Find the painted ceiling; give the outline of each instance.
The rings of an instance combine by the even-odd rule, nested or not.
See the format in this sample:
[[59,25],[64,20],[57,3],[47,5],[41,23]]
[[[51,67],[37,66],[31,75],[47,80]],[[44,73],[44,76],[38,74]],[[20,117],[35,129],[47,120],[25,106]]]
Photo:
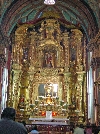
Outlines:
[[99,21],[99,5],[100,5],[98,0],[57,0],[55,1],[55,5],[48,5],[44,4],[44,0],[5,0],[1,2],[1,14],[0,19],[1,29],[4,35],[6,36],[10,36],[11,33],[15,30],[17,25],[20,23],[33,23],[33,24],[42,19],[51,15],[52,17],[56,17],[57,18],[67,25],[71,24],[72,25],[76,26],[80,26],[84,34],[86,34],[87,39],[89,40],[95,36],[99,30],[100,26]]

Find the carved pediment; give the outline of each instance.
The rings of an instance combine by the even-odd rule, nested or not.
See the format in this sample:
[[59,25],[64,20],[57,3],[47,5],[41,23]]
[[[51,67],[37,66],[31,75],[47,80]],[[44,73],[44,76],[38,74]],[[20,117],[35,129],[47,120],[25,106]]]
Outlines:
[[40,46],[38,47],[43,46],[41,47],[46,46],[58,46],[59,45],[57,41],[57,40],[46,39],[40,42]]

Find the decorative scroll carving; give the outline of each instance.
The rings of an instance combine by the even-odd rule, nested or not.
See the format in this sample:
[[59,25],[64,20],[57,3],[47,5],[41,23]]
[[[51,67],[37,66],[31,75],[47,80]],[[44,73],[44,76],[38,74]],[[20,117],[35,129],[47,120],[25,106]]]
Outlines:
[[[0,29],[0,65],[3,66],[6,64],[6,59],[8,55],[7,55],[9,52],[7,54],[7,49],[8,47],[10,52],[11,50],[11,47],[10,49],[11,43],[10,38],[5,36],[4,35],[1,29],[1,26]],[[5,54],[5,50],[6,48],[6,52]]]
[[100,58],[100,32],[98,32],[98,33],[94,39],[93,39],[88,43],[88,47],[91,52],[92,50],[93,55],[92,53],[91,67],[94,69],[95,68],[99,68],[100,66],[99,62],[100,64],[99,56]]
[[[84,98],[83,95],[82,97],[84,88],[83,87],[84,84],[83,79],[84,70],[83,69],[83,62],[82,57],[84,57],[83,52],[82,40],[83,36],[80,30],[76,29],[72,29],[71,28],[69,32],[66,32],[66,26],[64,30],[65,31],[62,31],[60,22],[56,19],[51,19],[49,18],[44,20],[38,24],[40,26],[25,25],[25,24],[18,27],[15,33],[15,44],[13,47],[13,63],[12,68],[13,66],[14,75],[12,79],[13,83],[12,87],[13,86],[18,84],[18,87],[17,86],[13,88],[15,93],[16,91],[16,96],[19,97],[19,100],[15,101],[15,97],[11,94],[11,98],[14,100],[16,107],[17,111],[21,109],[21,106],[25,112],[26,111],[31,107],[29,107],[29,103],[33,104],[39,95],[39,93],[38,88],[40,84],[44,84],[49,83],[56,84],[58,85],[58,89],[56,95],[58,95],[60,101],[64,100],[69,107],[69,111],[68,115],[73,117],[73,111],[76,117],[76,113],[75,110],[79,110],[80,111],[79,115],[82,116],[83,109],[82,108],[82,103]],[[22,96],[23,99],[24,97],[24,102],[22,103],[20,102]],[[26,117],[29,113],[25,113]],[[16,74],[17,71],[21,73]],[[16,81],[19,79],[19,82]],[[17,88],[18,88],[18,92],[17,93]],[[21,115],[21,111],[19,111],[20,113]],[[73,54],[74,51],[74,56]],[[77,86],[78,88],[75,87]],[[75,97],[73,96],[76,95]]]
[[0,54],[0,65],[3,66],[4,66],[6,62],[4,54]]
[[93,69],[98,68],[100,67],[100,57],[95,57],[97,58],[92,58],[91,62],[91,66]]

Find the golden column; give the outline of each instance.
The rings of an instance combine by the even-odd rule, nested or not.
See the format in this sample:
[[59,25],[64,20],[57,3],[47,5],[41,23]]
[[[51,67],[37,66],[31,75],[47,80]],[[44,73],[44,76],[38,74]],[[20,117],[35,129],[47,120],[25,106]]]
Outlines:
[[67,101],[65,102],[70,103],[69,100],[70,100],[70,96],[69,95],[70,92],[69,89],[70,91],[69,86],[70,77],[69,66],[69,55],[70,57],[69,50],[69,38],[68,34],[70,34],[68,32],[64,32],[62,38],[64,39],[63,44],[64,42],[65,50],[64,59],[65,65],[64,78],[64,94],[65,98],[64,96],[65,100],[63,101]]
[[82,39],[83,35],[81,31],[77,29],[75,29],[73,31],[74,33],[74,37],[75,41],[74,39],[77,49],[77,64],[76,69],[77,77],[77,81],[75,87],[76,85],[76,108],[79,112],[80,115],[83,115],[83,109],[82,105],[83,99],[83,88],[82,83],[84,83],[83,80],[84,73],[85,73],[83,69],[82,54]]
[[[13,70],[13,76],[12,80],[13,82],[12,93],[13,91],[12,96],[12,100],[14,101],[13,105],[17,110],[17,108],[20,109],[24,109],[25,111],[25,107],[26,109],[28,102],[29,104],[29,92],[28,88],[29,84],[29,73],[28,75],[30,60],[31,58],[29,54],[30,52],[30,33],[26,30],[28,30],[28,25],[22,25],[20,26],[19,26],[15,33],[15,43],[13,47],[13,66],[12,64]],[[13,96],[14,93],[16,97]]]
[[64,60],[65,64],[65,72],[69,72],[69,40],[68,42],[69,39],[68,32],[64,32],[66,33],[63,33],[63,35],[64,43],[63,41],[65,48],[65,58],[64,56],[65,60],[64,58],[65,62]]

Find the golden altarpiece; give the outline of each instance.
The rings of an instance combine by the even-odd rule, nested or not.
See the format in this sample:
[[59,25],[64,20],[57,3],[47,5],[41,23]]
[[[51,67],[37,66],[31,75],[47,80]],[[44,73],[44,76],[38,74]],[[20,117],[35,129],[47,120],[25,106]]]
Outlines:
[[73,118],[77,119],[81,121],[84,120],[85,115],[86,111],[86,89],[85,58],[86,54],[85,53],[86,48],[84,47],[83,36],[82,31],[77,28],[71,26],[73,25],[65,25],[56,18],[47,18],[35,24],[25,24],[19,25],[15,32],[15,43],[13,44],[12,59],[12,71],[10,77],[9,103],[7,105],[12,106],[17,110],[17,118],[24,118],[28,119],[31,117],[45,117],[45,111],[52,111],[52,116],[59,118],[68,118],[72,119]]

